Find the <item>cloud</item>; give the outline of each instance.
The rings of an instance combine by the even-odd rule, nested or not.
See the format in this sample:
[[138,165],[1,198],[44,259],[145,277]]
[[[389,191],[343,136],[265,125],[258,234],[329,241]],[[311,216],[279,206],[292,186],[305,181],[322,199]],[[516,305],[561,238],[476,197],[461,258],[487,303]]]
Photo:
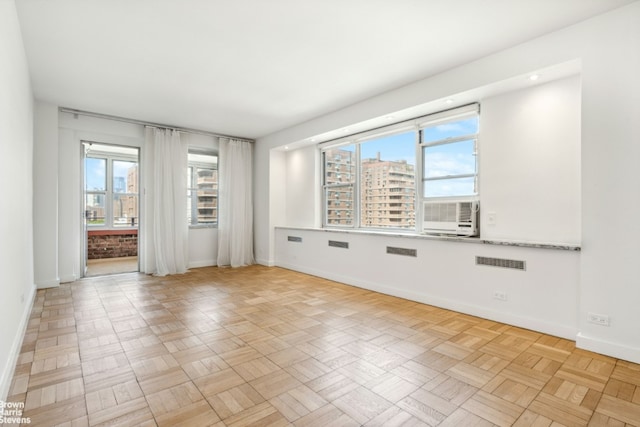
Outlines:
[[475,159],[471,158],[463,154],[433,153],[427,156],[426,155],[425,164],[426,178],[466,174],[471,174],[475,173]]

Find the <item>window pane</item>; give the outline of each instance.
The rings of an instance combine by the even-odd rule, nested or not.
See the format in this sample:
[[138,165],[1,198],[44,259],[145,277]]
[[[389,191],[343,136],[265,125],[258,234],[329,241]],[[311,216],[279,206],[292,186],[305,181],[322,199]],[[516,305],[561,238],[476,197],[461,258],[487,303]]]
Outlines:
[[113,194],[113,227],[137,227],[139,218],[138,211],[138,195]]
[[424,178],[430,178],[476,174],[475,140],[467,140],[458,142],[425,147],[423,148],[424,158]]
[[86,199],[85,201],[86,205],[85,217],[88,226],[105,226],[105,194],[86,194]]
[[106,191],[106,159],[94,158],[85,158],[85,191]]
[[355,145],[352,145],[343,147],[326,150],[324,153],[325,169],[325,184],[328,185],[346,183],[351,183],[355,181]]
[[121,161],[113,160],[113,193],[138,193],[138,168],[136,162]]
[[422,142],[426,143],[436,141],[460,137],[467,135],[473,135],[478,133],[478,116],[474,114],[474,116],[459,120],[442,123],[424,128],[422,132]]
[[353,225],[354,209],[354,185],[342,185],[326,189],[327,218],[327,224],[332,225]]
[[189,181],[189,189],[187,195],[187,214],[189,225],[208,224],[213,224],[217,223],[217,201],[218,181],[217,156],[213,155],[203,154],[189,153],[189,160],[192,162],[188,169]]
[[477,193],[475,187],[475,177],[466,177],[462,178],[442,179],[424,181],[424,197],[465,196],[474,195]]
[[414,228],[415,224],[415,132],[407,132],[402,134],[390,135],[361,143],[361,178],[360,182],[361,218],[361,227],[407,228]]

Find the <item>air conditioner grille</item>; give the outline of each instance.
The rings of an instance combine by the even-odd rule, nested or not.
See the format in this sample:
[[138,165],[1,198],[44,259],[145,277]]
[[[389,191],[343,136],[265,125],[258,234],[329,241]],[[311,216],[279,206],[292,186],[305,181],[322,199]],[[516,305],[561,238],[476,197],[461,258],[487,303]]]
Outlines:
[[457,212],[456,203],[424,203],[424,221],[435,222],[457,222]]
[[472,217],[473,213],[472,208],[472,203],[468,202],[463,202],[461,203],[460,204],[460,216],[459,221],[462,222],[472,222]]

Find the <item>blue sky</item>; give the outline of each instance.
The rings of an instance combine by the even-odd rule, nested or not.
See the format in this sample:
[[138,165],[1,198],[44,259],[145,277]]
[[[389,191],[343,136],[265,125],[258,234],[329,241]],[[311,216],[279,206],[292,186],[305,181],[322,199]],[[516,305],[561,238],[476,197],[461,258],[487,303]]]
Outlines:
[[[105,159],[91,158],[86,158],[85,169],[86,189],[89,191],[105,191],[106,173],[106,163]],[[128,175],[128,171],[130,167],[136,164],[135,162],[119,161],[113,161],[113,170],[114,178],[122,177],[126,181]]]
[[361,159],[375,158],[378,152],[381,152],[381,156],[382,160],[395,161],[405,160],[410,164],[416,165],[415,156],[415,131],[408,132],[386,136],[378,139],[364,142],[361,145]]

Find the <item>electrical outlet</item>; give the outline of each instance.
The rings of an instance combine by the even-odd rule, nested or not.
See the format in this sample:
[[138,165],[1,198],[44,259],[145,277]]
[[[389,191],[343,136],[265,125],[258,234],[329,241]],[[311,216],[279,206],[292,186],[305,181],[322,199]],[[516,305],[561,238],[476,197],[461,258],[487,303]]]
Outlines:
[[610,326],[610,319],[608,315],[605,315],[588,312],[588,321],[591,323],[603,326]]
[[502,301],[507,301],[508,297],[506,292],[498,291],[494,291],[493,296],[493,298]]

